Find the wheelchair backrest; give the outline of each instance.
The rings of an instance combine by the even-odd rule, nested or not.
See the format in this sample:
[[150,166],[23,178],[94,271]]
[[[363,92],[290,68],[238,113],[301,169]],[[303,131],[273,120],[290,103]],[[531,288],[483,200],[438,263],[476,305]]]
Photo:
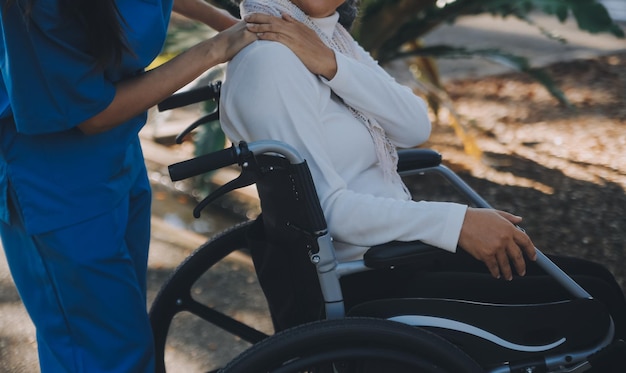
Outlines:
[[279,156],[262,155],[255,158],[259,172],[256,185],[260,200],[262,213],[249,231],[248,241],[258,278],[267,300],[276,330],[282,330],[293,326],[323,318],[323,299],[315,268],[310,259],[313,254],[317,252],[317,233],[326,230],[326,225],[315,189],[310,189],[313,185],[306,163],[301,167],[294,166]]

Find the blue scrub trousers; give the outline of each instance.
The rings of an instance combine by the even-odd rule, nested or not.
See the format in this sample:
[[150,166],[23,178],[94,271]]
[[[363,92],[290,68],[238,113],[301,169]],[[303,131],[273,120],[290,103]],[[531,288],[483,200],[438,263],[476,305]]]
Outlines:
[[148,179],[143,171],[128,196],[109,212],[72,226],[37,235],[30,235],[25,232],[22,218],[15,207],[16,200],[13,192],[9,191],[11,203],[11,225],[0,222],[0,233],[11,272],[23,302],[36,327],[41,373],[115,372],[154,373],[153,343],[146,302],[146,288],[148,249],[150,237],[150,214],[151,194]]

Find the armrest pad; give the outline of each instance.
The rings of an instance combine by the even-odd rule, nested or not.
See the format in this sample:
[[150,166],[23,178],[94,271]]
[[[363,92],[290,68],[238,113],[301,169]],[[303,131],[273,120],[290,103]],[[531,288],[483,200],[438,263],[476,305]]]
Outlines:
[[434,150],[430,149],[406,149],[398,151],[398,157],[399,157],[397,170],[399,172],[412,170],[433,167],[440,165],[442,158],[441,154]]
[[444,255],[454,255],[454,254],[433,246],[424,243],[420,241],[404,242],[395,241],[371,247],[364,255],[364,263],[368,268],[379,269],[384,269],[403,266],[415,266],[424,265],[428,266],[435,258]]

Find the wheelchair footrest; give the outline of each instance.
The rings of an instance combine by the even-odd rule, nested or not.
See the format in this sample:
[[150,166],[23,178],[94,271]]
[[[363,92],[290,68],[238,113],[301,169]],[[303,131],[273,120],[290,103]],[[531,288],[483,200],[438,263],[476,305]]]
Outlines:
[[349,316],[363,316],[389,319],[428,329],[447,339],[462,349],[482,365],[486,366],[502,362],[529,359],[537,356],[591,348],[600,342],[607,336],[610,324],[610,318],[603,305],[592,299],[577,299],[541,304],[493,304],[444,299],[411,298],[409,299],[387,299],[372,301],[355,306],[349,311]]

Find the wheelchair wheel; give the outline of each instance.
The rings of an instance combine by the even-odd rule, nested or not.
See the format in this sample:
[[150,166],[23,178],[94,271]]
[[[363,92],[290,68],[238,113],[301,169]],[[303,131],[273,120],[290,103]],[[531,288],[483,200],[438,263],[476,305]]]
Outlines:
[[356,318],[324,320],[292,328],[276,334],[256,344],[244,352],[220,371],[220,373],[294,373],[299,372],[322,373],[384,373],[388,372],[401,373],[415,372],[426,373],[444,372],[453,373],[476,373],[484,371],[476,362],[455,346],[440,337],[425,330],[382,319]]
[[151,307],[149,314],[154,336],[156,360],[156,373],[165,373],[165,354],[167,338],[171,328],[174,317],[181,312],[189,313],[232,334],[245,341],[255,343],[267,337],[267,335],[216,310],[195,300],[192,295],[192,289],[199,278],[216,264],[235,251],[247,248],[246,237],[246,232],[251,222],[246,222],[235,226],[210,240],[199,248],[177,267],[165,284],[160,290]]

